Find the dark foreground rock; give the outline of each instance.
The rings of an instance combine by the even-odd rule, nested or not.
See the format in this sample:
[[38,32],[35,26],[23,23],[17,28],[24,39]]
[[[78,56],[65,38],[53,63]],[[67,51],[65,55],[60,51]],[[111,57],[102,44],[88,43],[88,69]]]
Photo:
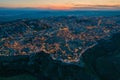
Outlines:
[[84,53],[82,57],[85,64],[84,68],[74,64],[64,63],[60,61],[53,60],[50,56],[50,55],[43,52],[36,53],[29,56],[28,55],[20,56],[0,56],[0,76],[5,77],[14,76],[16,75],[25,73],[33,75],[39,80],[120,80],[120,42],[120,33],[117,34],[116,34],[109,40],[102,40],[98,41],[98,45],[88,50]]
[[89,50],[84,54],[83,53],[83,57],[87,67],[95,74],[98,75],[101,80],[120,80],[120,33],[117,34],[116,34],[109,40],[103,40],[97,41],[100,43],[93,48]]
[[96,76],[95,78],[92,74],[89,74],[85,69],[80,67],[73,64],[69,64],[63,63],[59,61],[53,61],[50,57],[49,58],[47,54],[41,53],[42,54],[37,54],[35,58],[36,58],[35,61],[35,62],[39,62],[36,64],[39,64],[39,72],[41,73],[49,79],[52,80],[95,80]]
[[38,79],[39,80],[96,80],[96,77],[93,75],[88,73],[85,69],[73,64],[69,64],[63,63],[59,61],[57,61],[51,60],[53,59],[49,56],[50,55],[43,52],[41,52],[30,56],[2,56],[0,58],[0,74],[1,76],[5,76],[6,77],[20,74],[27,73],[31,74],[37,77]]

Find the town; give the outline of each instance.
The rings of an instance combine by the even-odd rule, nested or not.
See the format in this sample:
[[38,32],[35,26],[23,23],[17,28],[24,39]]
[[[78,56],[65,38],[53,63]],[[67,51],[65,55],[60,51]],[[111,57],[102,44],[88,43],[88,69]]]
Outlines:
[[50,17],[38,19],[22,19],[14,21],[8,22],[0,23],[0,55],[4,56],[15,55],[13,56],[22,55],[28,55],[43,51],[48,54],[50,54],[53,59],[56,60],[60,60],[64,62],[77,62],[80,58],[83,53],[88,49],[94,47],[96,44],[97,46],[97,41],[101,39],[108,39],[115,33],[120,32],[120,16],[113,16],[109,17],[99,16],[95,17],[73,16],[61,16],[57,17]]

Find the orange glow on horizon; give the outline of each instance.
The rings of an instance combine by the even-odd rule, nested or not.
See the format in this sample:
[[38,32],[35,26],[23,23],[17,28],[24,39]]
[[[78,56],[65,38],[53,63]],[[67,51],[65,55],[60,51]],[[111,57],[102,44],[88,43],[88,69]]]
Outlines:
[[66,10],[73,9],[71,8],[75,6],[72,5],[43,5],[45,6],[41,6],[37,8],[46,9],[59,10]]
[[116,9],[120,9],[120,0],[0,0],[0,7],[13,8],[37,8],[46,9],[61,10],[75,9],[79,9],[94,8],[99,8],[97,9],[102,8],[111,9],[109,8]]
[[87,4],[89,5],[85,4],[81,4],[76,6],[74,5],[46,5],[38,7],[36,8],[45,9],[60,10],[64,10],[77,9],[88,9],[86,8],[90,9],[88,8],[94,9],[98,9],[96,8],[101,9],[99,8],[103,9],[102,8],[104,9],[105,8],[109,9],[120,8],[120,5],[91,5]]
[[[6,8],[31,8],[44,9],[57,10],[65,10],[78,9],[120,9],[120,5],[118,4],[119,5],[115,4],[117,5],[113,4],[109,4],[103,5],[105,4],[100,5],[92,4],[48,4],[42,5],[38,4],[34,5],[35,4],[25,5],[18,5],[16,4],[14,5],[10,6],[12,5],[7,5]],[[22,6],[23,7],[18,7],[18,6]]]

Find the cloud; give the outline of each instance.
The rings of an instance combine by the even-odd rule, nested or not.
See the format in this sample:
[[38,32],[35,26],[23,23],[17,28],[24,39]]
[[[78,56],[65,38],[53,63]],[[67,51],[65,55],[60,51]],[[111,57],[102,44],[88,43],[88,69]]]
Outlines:
[[89,5],[85,4],[75,4],[77,5],[73,5],[75,6],[71,8],[74,9],[119,9],[120,11],[120,5],[93,5],[87,4]]

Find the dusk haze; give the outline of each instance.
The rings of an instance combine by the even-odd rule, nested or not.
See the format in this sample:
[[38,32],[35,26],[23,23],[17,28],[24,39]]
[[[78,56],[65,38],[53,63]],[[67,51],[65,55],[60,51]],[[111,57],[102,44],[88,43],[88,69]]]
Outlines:
[[97,9],[101,8],[106,9],[120,9],[120,0],[0,0],[0,7],[15,8],[27,8],[25,7],[32,8],[47,9],[56,9],[60,10],[63,9],[61,10],[72,9],[81,9],[88,8],[92,9],[96,8]]

